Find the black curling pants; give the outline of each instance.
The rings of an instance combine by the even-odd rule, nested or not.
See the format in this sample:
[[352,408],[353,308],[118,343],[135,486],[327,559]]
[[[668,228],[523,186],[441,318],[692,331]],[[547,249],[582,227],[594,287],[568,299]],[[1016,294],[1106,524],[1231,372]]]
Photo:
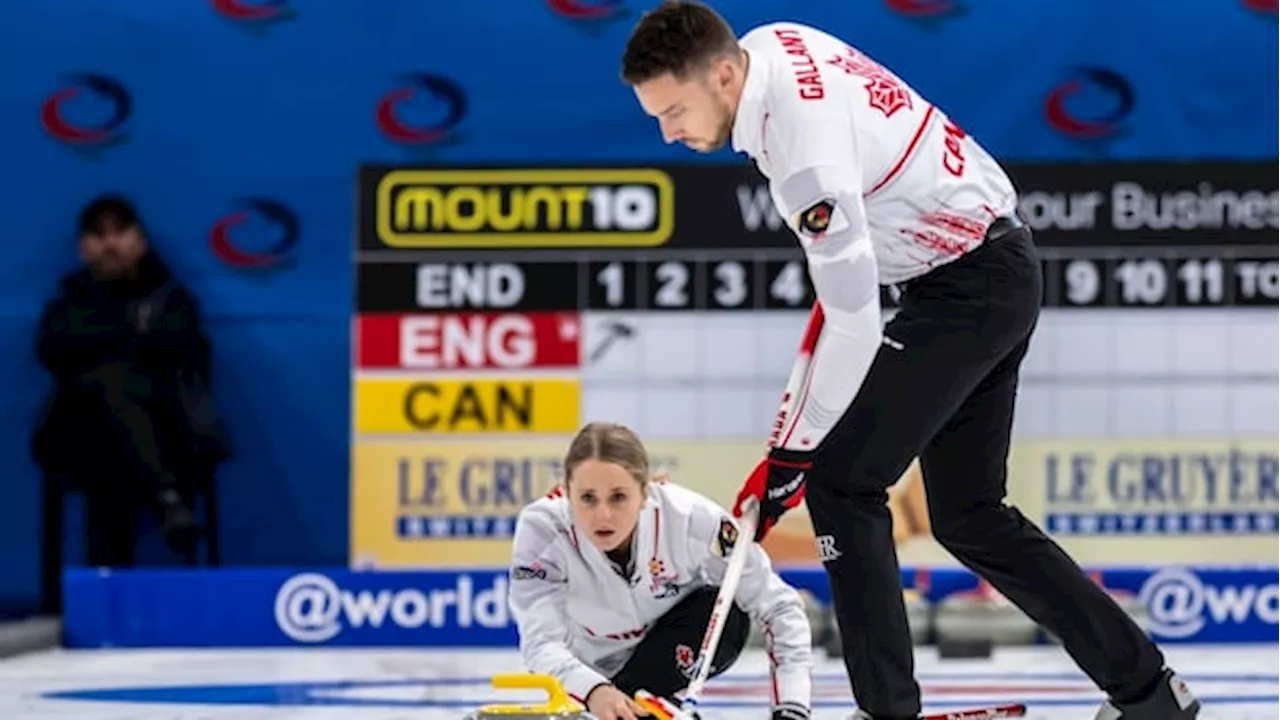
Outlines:
[[[611,680],[618,689],[632,698],[637,690],[643,689],[655,695],[673,700],[676,693],[688,686],[697,654],[705,633],[719,588],[714,586],[706,586],[694,591],[669,610],[647,632],[626,664]],[[745,646],[750,627],[749,617],[735,604],[731,609],[712,662],[710,677],[718,676],[735,662]]]
[[963,257],[905,284],[899,313],[886,325],[885,339],[854,402],[818,450],[807,483],[807,502],[816,536],[831,536],[823,561],[829,577],[847,671],[858,706],[876,718],[916,718],[922,711],[886,493],[917,455],[921,461],[934,536],[960,562],[982,576],[1043,627],[1061,638],[1066,651],[1099,687],[1114,698],[1134,697],[1150,686],[1163,668],[1163,656],[1137,625],[1056,544],[1015,508],[1005,504],[1006,470],[1019,369],[1038,317],[1042,296],[1041,268],[1028,228],[1016,228],[988,241]]

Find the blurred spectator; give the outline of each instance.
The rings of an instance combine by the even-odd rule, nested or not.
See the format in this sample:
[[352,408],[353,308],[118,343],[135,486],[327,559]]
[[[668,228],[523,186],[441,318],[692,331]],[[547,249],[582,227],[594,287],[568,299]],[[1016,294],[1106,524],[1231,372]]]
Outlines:
[[40,321],[37,344],[38,360],[55,378],[55,387],[33,436],[33,454],[48,478],[46,492],[57,497],[59,516],[62,491],[82,492],[85,497],[86,555],[90,566],[128,567],[133,564],[140,511],[156,512],[168,546],[193,565],[200,531],[193,509],[195,494],[212,481],[212,472],[231,452],[209,389],[210,349],[201,329],[197,303],[150,245],[133,205],[123,197],[105,196],[94,201],[81,211],[78,250],[84,267],[62,278],[60,294],[47,304]]

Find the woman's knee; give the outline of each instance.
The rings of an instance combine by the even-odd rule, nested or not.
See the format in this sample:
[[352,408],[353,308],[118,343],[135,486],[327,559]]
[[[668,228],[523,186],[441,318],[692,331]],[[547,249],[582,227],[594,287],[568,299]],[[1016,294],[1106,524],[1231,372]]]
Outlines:
[[716,651],[713,657],[710,675],[714,676],[724,672],[737,661],[745,647],[750,633],[750,617],[734,604],[729,614]]

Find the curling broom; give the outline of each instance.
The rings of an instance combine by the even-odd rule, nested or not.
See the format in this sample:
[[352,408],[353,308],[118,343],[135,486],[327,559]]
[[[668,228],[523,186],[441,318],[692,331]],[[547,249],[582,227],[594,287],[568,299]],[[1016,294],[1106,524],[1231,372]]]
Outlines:
[[[702,692],[709,677],[714,655],[733,603],[749,549],[753,545],[758,519],[758,507],[750,501],[738,521],[738,537],[727,559],[727,565],[694,666],[695,671],[679,708],[644,690],[637,691],[635,698],[638,705],[648,711],[658,720],[695,720],[694,714]],[[771,446],[778,442],[799,398],[808,375],[812,357],[824,320],[822,306],[815,302],[800,344],[800,350],[785,388],[778,416],[775,420],[770,442]]]

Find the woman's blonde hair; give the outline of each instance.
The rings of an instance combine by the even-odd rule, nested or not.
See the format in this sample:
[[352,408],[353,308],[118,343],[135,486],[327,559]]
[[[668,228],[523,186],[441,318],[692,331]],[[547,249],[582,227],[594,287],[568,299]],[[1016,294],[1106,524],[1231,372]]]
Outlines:
[[564,483],[567,487],[574,469],[583,462],[592,459],[618,465],[627,471],[644,488],[651,478],[648,454],[640,438],[628,427],[616,423],[592,422],[583,427],[571,442],[564,460]]

